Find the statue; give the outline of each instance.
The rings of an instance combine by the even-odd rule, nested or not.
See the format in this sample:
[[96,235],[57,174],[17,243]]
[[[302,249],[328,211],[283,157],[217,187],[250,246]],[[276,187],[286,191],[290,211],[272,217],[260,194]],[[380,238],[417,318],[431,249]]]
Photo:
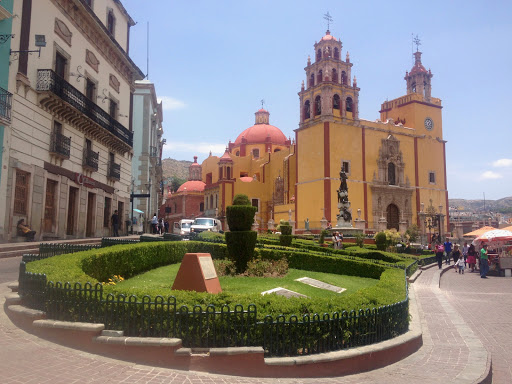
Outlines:
[[337,216],[338,222],[338,226],[344,227],[345,226],[351,226],[352,216],[350,208],[350,203],[348,199],[348,191],[347,176],[345,170],[342,165],[342,169],[340,171],[340,186],[338,190],[338,205],[339,213]]
[[305,221],[305,230],[308,231],[309,231],[310,227],[309,229],[309,219],[308,217]]

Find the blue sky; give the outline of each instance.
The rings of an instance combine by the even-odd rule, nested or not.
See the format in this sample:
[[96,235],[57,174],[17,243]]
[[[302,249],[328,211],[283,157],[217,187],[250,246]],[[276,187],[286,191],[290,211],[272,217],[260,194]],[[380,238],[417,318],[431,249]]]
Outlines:
[[254,114],[263,98],[270,113],[270,123],[280,128],[286,136],[293,136],[299,120],[299,92],[308,55],[314,56],[313,44],[325,34],[326,23],[322,15],[329,11],[334,20],[330,27],[331,34],[342,40],[344,54],[348,49],[360,92],[360,118],[370,120],[376,119],[382,102],[406,94],[404,73],[412,67],[411,34],[420,35],[423,66],[432,70],[432,96],[443,100],[443,133],[446,143],[449,198],[482,199],[497,199],[512,195],[512,123],[505,113],[512,108],[512,77],[509,73],[512,57],[510,46],[512,1],[360,1],[244,0],[204,0],[186,1],[152,0],[124,0],[123,4],[137,24],[131,29],[130,56],[146,74],[146,24],[150,22],[149,77],[164,105],[164,137],[168,140],[163,156],[188,161],[196,154],[201,162],[210,153],[221,155],[229,140],[234,141],[240,132],[254,124]]

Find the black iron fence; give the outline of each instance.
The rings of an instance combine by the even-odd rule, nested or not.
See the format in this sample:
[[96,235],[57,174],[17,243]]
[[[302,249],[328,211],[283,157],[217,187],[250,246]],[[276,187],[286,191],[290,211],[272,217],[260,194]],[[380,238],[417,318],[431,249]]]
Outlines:
[[105,247],[122,244],[135,244],[140,242],[141,241],[137,239],[133,239],[113,238],[103,237],[101,240],[101,247]]
[[111,294],[104,295],[102,284],[58,283],[46,282],[46,275],[26,273],[26,266],[23,261],[20,266],[19,291],[23,305],[46,312],[47,318],[65,321],[104,323],[106,329],[122,330],[126,336],[141,337],[169,337],[182,339],[183,346],[193,348],[263,346],[266,356],[290,356],[322,353],[380,342],[404,333],[408,330],[408,302],[407,283],[405,300],[388,306],[364,310],[318,315],[291,316],[265,317],[264,321],[257,321],[257,308],[253,304],[244,309],[241,305],[216,307],[209,304],[205,309],[198,305],[191,309],[186,306],[178,306],[175,298],[158,296],[153,299],[145,295],[141,300],[135,296],[126,297],[122,295],[115,297]]
[[11,121],[12,96],[12,94],[6,90],[0,87],[0,118],[1,118],[9,122]]
[[95,152],[88,148],[84,148],[83,153],[83,166],[88,169],[94,171],[98,171],[98,166],[99,152]]
[[39,258],[37,259],[42,259],[54,256],[63,254],[67,254],[84,251],[92,249],[97,249],[101,247],[101,245],[87,244],[71,244],[47,243],[41,243],[39,246]]
[[99,125],[132,147],[133,145],[133,133],[126,128],[95,103],[88,98],[81,92],[50,69],[38,69],[37,91],[49,91],[54,94]]
[[50,152],[57,155],[61,157],[69,159],[70,155],[71,137],[67,137],[60,133],[56,132],[52,132],[50,138]]

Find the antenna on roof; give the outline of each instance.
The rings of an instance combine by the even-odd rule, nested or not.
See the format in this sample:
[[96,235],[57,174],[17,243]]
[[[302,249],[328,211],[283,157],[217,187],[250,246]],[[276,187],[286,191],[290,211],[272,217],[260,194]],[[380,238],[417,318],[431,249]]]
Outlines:
[[149,20],[147,23],[147,62],[146,75],[146,79],[150,80],[149,79],[149,44]]
[[331,16],[328,11],[327,11],[326,15],[325,13],[323,17],[327,22],[327,29],[329,32],[330,27],[330,23],[334,21],[333,20]]

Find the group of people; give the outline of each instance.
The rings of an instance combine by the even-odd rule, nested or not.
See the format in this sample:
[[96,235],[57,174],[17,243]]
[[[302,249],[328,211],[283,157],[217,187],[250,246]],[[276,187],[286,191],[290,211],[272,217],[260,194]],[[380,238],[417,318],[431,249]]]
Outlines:
[[340,232],[333,232],[332,235],[332,241],[334,249],[342,249],[343,247],[343,234]]
[[465,242],[462,250],[458,244],[453,245],[453,252],[452,249],[452,244],[448,238],[442,244],[439,237],[435,246],[436,261],[440,270],[442,267],[443,256],[444,257],[448,266],[453,258],[455,273],[464,274],[465,268],[469,265],[471,272],[475,272],[477,260],[479,260],[480,274],[481,278],[487,278],[487,274],[489,270],[487,248],[487,244],[483,244],[479,253],[478,254],[473,244],[469,245]]
[[159,234],[168,233],[169,229],[169,225],[168,220],[164,222],[163,218],[158,219],[158,218],[155,212],[154,215],[151,221],[152,233],[155,234]]

